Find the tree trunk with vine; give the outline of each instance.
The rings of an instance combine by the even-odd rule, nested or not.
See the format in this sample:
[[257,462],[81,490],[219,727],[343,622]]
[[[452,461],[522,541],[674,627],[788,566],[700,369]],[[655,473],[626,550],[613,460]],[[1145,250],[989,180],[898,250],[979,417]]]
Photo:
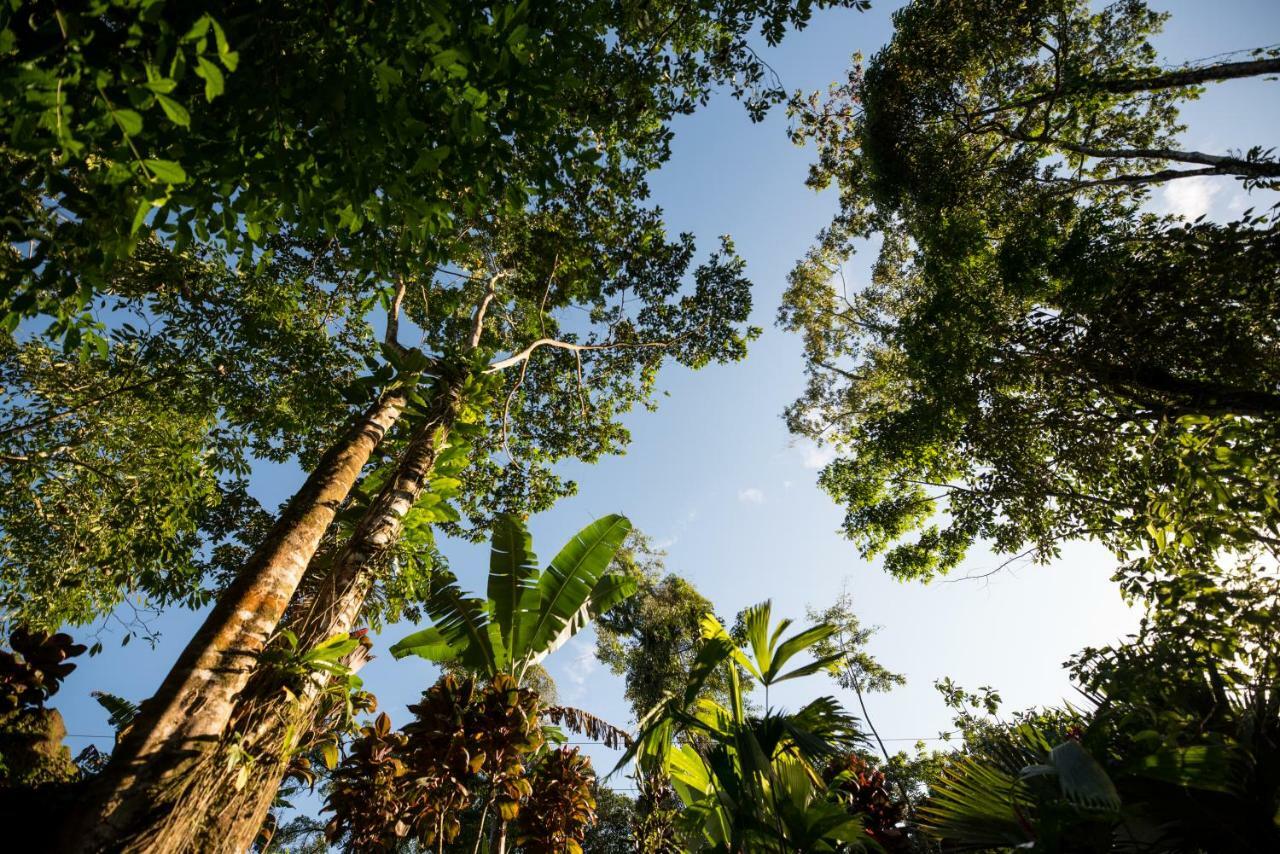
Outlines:
[[400,416],[406,401],[402,392],[385,393],[331,446],[286,508],[267,537],[193,637],[155,695],[146,702],[114,751],[109,767],[94,784],[69,826],[61,851],[157,851],[156,836],[188,783],[210,759],[233,715],[237,695],[245,688],[259,654],[276,628],[324,534],[357,481],[371,454]]
[[[329,677],[319,674],[308,681],[293,703],[285,707],[279,684],[265,672],[252,682],[238,705],[234,730],[242,747],[257,758],[249,768],[247,783],[234,790],[223,779],[207,779],[187,797],[183,812],[190,821],[184,833],[174,835],[169,849],[208,852],[240,852],[248,849],[262,827],[287,770],[290,732],[304,736],[319,725],[320,700]],[[446,440],[459,409],[459,383],[446,383],[436,394],[430,412],[408,442],[395,473],[369,507],[309,603],[303,604],[289,626],[299,638],[299,649],[309,649],[335,635],[352,631],[373,581],[373,573],[401,534],[404,518],[428,484],[439,449]]]

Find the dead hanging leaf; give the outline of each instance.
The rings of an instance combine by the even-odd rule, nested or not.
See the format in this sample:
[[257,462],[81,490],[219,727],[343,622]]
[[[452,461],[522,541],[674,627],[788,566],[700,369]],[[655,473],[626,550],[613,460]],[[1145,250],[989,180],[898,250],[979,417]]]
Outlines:
[[583,710],[574,707],[552,706],[542,710],[541,715],[554,724],[559,725],[602,744],[611,749],[618,749],[622,747],[630,747],[632,742],[630,734]]
[[241,791],[247,783],[248,777],[248,766],[242,765],[238,770],[234,782],[234,787],[236,791]]

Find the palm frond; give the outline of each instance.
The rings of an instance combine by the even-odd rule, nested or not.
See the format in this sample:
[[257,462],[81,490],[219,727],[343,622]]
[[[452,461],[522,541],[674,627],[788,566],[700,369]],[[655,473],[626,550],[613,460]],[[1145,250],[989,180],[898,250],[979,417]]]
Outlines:
[[1027,822],[1019,813],[1016,803],[1026,803],[1027,793],[1025,786],[1016,776],[971,756],[961,755],[950,760],[931,788],[931,796],[917,809],[917,816],[923,829],[929,834],[954,846],[974,848],[1018,846],[1033,840]]

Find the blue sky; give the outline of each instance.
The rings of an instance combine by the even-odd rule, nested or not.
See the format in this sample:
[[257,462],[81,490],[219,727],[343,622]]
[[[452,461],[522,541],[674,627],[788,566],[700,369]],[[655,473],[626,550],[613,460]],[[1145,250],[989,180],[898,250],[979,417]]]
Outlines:
[[[727,96],[677,125],[673,160],[653,178],[654,201],[664,207],[671,232],[693,231],[708,251],[719,234],[731,233],[756,285],[754,322],[766,330],[743,363],[691,372],[670,368],[661,377],[665,396],[657,413],[637,412],[627,419],[634,441],[627,455],[592,466],[566,465],[581,493],[530,522],[537,552],[547,560],[572,533],[601,514],[622,512],[667,550],[667,567],[692,581],[728,620],[741,608],[771,597],[776,615],[802,618],[806,605],[824,606],[847,586],[865,623],[883,627],[870,646],[884,665],[907,676],[906,687],[870,698],[870,711],[881,735],[902,747],[946,728],[949,716],[931,683],[945,675],[966,686],[995,685],[1010,708],[1058,703],[1075,697],[1060,664],[1084,645],[1114,642],[1137,623],[1109,579],[1115,560],[1089,544],[1070,544],[1055,565],[1013,567],[987,580],[925,585],[895,583],[836,533],[842,513],[814,484],[825,451],[792,442],[779,415],[802,388],[800,342],[772,327],[787,271],[835,209],[833,193],[815,194],[802,186],[811,152],[790,145],[781,111],[755,126]],[[87,696],[95,688],[139,701],[152,693],[202,615],[174,611],[154,622],[163,637],[154,652],[138,639],[124,649],[105,632],[106,652],[82,662],[55,700],[66,720],[73,752],[91,741],[106,751],[111,743],[105,712]],[[830,12],[817,15],[809,29],[764,55],[789,89],[818,89],[841,77],[854,50],[870,55],[890,36],[889,13],[900,4],[880,2],[869,13]],[[1275,0],[1188,0],[1164,5],[1174,16],[1157,45],[1170,63],[1280,42],[1280,3]],[[1214,87],[1205,99],[1185,108],[1187,146],[1214,152],[1275,142],[1280,113],[1276,83],[1240,81]],[[588,631],[547,660],[564,700],[620,724],[630,723],[620,681],[593,659],[594,636]],[[1156,193],[1152,206],[1169,212],[1226,217],[1275,198],[1246,200],[1231,180],[1193,179]],[[407,721],[406,705],[435,680],[435,669],[421,661],[395,662],[384,653],[361,673],[397,726]],[[489,557],[484,546],[449,544],[445,549],[464,586],[482,590]],[[271,507],[291,493],[299,478],[289,470],[264,466],[254,483],[254,492]],[[834,683],[817,677],[781,685],[773,701],[791,706],[818,693],[842,694]],[[975,550],[960,575],[992,569],[1001,559]],[[865,254],[845,269],[851,286],[865,280]],[[376,642],[381,649],[413,628],[405,625],[389,627]],[[591,747],[599,770],[613,767],[611,753]]]

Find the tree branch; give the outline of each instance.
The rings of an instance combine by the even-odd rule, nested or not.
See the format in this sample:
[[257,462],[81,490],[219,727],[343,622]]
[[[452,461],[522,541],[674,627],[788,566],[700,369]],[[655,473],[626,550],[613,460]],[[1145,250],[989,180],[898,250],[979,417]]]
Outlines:
[[387,320],[384,341],[385,345],[391,350],[401,354],[405,349],[398,341],[399,317],[406,290],[406,284],[403,276],[398,276],[392,301],[387,312]]
[[485,369],[485,373],[495,373],[528,360],[536,350],[545,347],[563,349],[576,353],[617,349],[662,348],[670,346],[680,339],[665,341],[641,342],[615,342],[599,344],[579,344],[548,338],[539,338],[520,351],[506,358],[492,363]]
[[1092,92],[1112,94],[1128,94],[1136,92],[1153,91],[1256,76],[1280,72],[1280,58],[1224,63],[1196,68],[1185,68],[1144,77],[1100,79],[1085,78],[1066,86],[1057,87],[1050,91],[1006,104],[998,105],[975,113],[974,115],[989,115],[1013,109],[1036,106],[1064,95],[1082,92]]
[[478,347],[483,331],[483,325],[486,313],[496,294],[496,287],[498,280],[509,273],[504,270],[499,270],[489,279],[486,291],[473,316],[472,331],[469,341],[469,347],[473,350]]
[[1164,170],[1144,175],[1125,175],[1102,179],[1079,181],[1072,179],[1049,180],[1047,183],[1062,185],[1065,189],[1084,189],[1097,186],[1138,186],[1191,177],[1233,174],[1231,172],[1215,167],[1190,170]]

